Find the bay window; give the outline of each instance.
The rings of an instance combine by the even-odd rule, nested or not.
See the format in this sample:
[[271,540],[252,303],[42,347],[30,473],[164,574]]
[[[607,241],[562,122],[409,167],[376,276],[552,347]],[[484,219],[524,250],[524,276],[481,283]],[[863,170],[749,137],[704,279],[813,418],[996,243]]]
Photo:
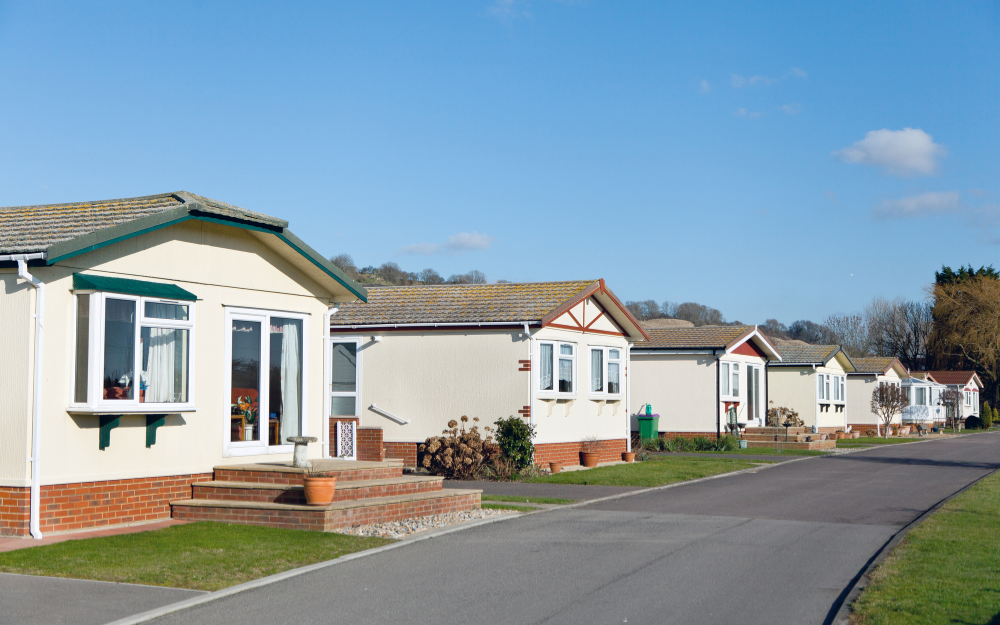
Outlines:
[[[122,293],[78,292],[75,298],[76,315],[75,332],[75,370],[71,409],[77,412],[117,412],[140,413],[173,412],[193,410],[192,358],[194,327],[194,301],[171,300]],[[144,290],[155,290],[156,283],[140,283],[155,287]]]
[[622,350],[608,347],[590,347],[590,391],[592,395],[619,395],[621,391],[620,381],[621,373],[621,356]]
[[576,366],[576,360],[575,345],[569,343],[543,342],[539,341],[539,391],[563,394],[574,394],[574,385]]

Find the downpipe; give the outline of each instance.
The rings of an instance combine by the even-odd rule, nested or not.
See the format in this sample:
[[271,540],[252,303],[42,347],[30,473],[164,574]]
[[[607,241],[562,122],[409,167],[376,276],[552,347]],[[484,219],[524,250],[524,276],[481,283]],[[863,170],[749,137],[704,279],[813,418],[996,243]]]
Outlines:
[[42,385],[42,368],[45,297],[45,285],[28,272],[26,259],[17,259],[18,276],[28,282],[35,290],[36,294],[34,319],[35,324],[34,359],[33,384],[31,463],[29,531],[34,540],[43,538],[39,526],[40,506],[40,433]]

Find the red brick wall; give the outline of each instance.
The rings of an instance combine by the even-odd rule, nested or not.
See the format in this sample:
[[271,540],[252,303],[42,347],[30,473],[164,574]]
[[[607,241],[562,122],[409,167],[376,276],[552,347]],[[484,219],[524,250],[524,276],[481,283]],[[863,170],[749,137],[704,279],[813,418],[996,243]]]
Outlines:
[[29,487],[0,487],[0,536],[27,536],[29,532]]
[[[583,449],[584,442],[568,442],[563,443],[535,444],[534,449],[534,463],[545,465],[550,462],[561,462],[565,465],[580,465],[580,453]],[[623,460],[621,454],[626,451],[626,439],[614,439],[599,441],[599,462],[619,461]]]
[[402,459],[404,462],[404,466],[417,467],[417,451],[418,443],[396,442],[383,442],[385,460],[392,459]]
[[[199,474],[51,485],[41,485],[40,528],[43,533],[68,531],[158,520],[170,518],[170,500],[190,499],[192,482],[212,480],[212,474]],[[0,527],[16,535],[28,535],[28,488],[12,489],[2,488],[3,504],[0,508]],[[8,512],[8,490],[23,491],[23,515],[17,510],[19,498],[15,496]]]
[[357,430],[357,459],[360,461],[376,461],[380,462],[384,460],[383,436],[383,432],[382,428],[376,427],[359,427]]

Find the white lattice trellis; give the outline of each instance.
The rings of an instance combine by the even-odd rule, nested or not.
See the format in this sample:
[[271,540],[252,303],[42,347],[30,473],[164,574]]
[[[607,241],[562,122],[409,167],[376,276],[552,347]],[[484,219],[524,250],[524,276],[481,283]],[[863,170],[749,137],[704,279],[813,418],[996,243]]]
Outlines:
[[338,421],[336,428],[336,453],[337,457],[354,460],[356,457],[356,423],[353,421]]

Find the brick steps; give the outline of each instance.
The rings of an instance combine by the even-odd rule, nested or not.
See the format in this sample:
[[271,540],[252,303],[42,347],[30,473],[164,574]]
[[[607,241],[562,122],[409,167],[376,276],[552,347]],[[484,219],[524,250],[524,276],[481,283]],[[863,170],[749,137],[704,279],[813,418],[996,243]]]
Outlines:
[[[276,463],[272,464],[231,465],[214,467],[215,480],[235,482],[302,485],[303,470],[286,465]],[[338,479],[338,485],[345,482],[397,478],[402,476],[403,462],[399,460],[391,460],[380,462],[317,460],[313,464],[325,469],[328,474]]]
[[[304,486],[289,484],[271,484],[256,482],[211,481],[192,484],[192,498],[226,501],[265,502],[305,505]],[[442,489],[443,478],[431,476],[405,476],[405,477],[370,480],[357,480],[337,483],[333,501],[340,501],[438,491]]]
[[386,522],[427,515],[470,510],[480,507],[481,490],[448,489],[428,492],[340,501],[324,506],[313,506],[268,502],[232,501],[209,499],[192,499],[171,502],[173,518],[194,521],[212,521],[293,529],[320,531],[334,531],[355,525]]

